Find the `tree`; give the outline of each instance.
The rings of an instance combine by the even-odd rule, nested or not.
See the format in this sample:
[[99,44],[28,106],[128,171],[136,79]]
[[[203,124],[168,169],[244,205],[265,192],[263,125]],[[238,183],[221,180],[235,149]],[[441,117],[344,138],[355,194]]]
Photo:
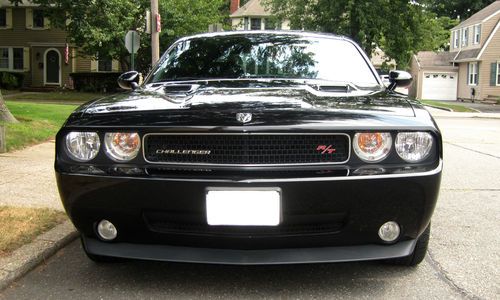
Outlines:
[[[90,56],[95,56],[109,57],[120,61],[123,70],[127,70],[129,66],[129,54],[124,46],[124,37],[128,30],[143,30],[145,26],[145,14],[150,5],[150,0],[33,0],[44,9],[51,22],[52,26],[66,30],[68,34],[68,42],[79,47],[83,54]],[[220,8],[227,4],[225,0],[206,0],[202,1],[190,0],[177,1],[171,0],[160,0],[160,13],[162,17],[162,31],[160,35],[161,43],[165,50],[172,41],[180,36],[207,31],[209,24],[222,21],[225,16]],[[150,35],[141,33],[141,47],[138,53],[138,69],[145,72],[150,66],[151,49],[150,44]]]
[[[229,5],[226,0],[185,0],[181,1],[177,0],[159,0],[159,6],[162,22],[162,31],[160,34],[160,52],[165,51],[174,41],[183,36],[207,32],[209,24],[221,23],[229,16]],[[144,47],[139,50],[138,55],[138,66],[144,71],[150,69],[151,57],[151,50],[150,46],[149,35],[145,35],[148,40],[144,42]]]
[[129,69],[128,53],[124,45],[124,37],[127,31],[131,29],[136,29],[143,26],[145,11],[150,2],[147,0],[81,0],[77,1],[69,0],[34,0],[33,2],[40,5],[51,22],[51,26],[65,30],[68,34],[68,42],[80,48],[84,55],[95,57],[100,56],[119,60],[123,69]]
[[1,88],[0,90],[0,122],[11,123],[16,123],[18,122],[16,118],[13,116],[6,105],[2,95]]
[[449,32],[442,27],[443,23],[449,22],[449,18],[441,20],[433,13],[425,9],[425,6],[414,1],[402,0],[338,0],[334,1],[326,0],[265,0],[265,4],[281,19],[289,19],[293,29],[302,29],[329,32],[349,36],[359,43],[365,52],[370,56],[376,47],[382,48],[388,57],[395,59],[399,67],[403,69],[409,66],[411,55],[420,50],[436,50],[445,48],[449,40]]
[[429,0],[427,3],[431,10],[439,16],[446,16],[456,20],[458,18],[463,21],[468,18],[477,12],[495,1],[496,0],[451,0],[443,1]]

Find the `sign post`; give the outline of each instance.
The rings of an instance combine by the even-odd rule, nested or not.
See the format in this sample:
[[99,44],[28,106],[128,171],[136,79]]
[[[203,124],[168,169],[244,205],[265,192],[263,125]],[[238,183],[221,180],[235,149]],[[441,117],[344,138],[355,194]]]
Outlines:
[[131,55],[131,70],[135,70],[135,54],[140,47],[140,37],[138,32],[136,31],[130,30],[132,31],[128,31],[125,37],[125,46],[128,51]]
[[151,17],[154,18],[152,24],[155,24],[155,26],[151,26],[151,37],[152,59],[152,66],[154,66],[159,59],[159,37],[161,30],[161,18],[159,14],[159,7],[158,0],[151,0]]

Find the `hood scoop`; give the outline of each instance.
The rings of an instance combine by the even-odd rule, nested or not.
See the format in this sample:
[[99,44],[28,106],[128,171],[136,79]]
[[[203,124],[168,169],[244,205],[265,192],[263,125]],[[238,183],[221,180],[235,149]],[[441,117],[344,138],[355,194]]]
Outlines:
[[196,91],[200,86],[201,85],[195,84],[168,84],[170,85],[165,85],[163,88],[164,92],[169,95],[177,95],[181,96],[182,95],[186,96]]
[[352,90],[351,89],[349,85],[318,85],[314,87],[317,91],[331,93],[348,93]]

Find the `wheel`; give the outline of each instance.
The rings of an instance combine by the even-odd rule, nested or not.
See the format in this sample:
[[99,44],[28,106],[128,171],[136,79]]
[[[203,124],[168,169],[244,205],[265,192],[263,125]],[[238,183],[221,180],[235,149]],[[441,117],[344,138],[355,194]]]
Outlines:
[[85,245],[84,241],[82,237],[80,237],[82,248],[87,257],[91,260],[96,263],[115,263],[122,262],[125,260],[122,258],[112,257],[106,256],[96,255],[88,252],[85,246]]
[[429,224],[425,230],[418,239],[415,246],[413,253],[410,255],[405,257],[397,258],[386,260],[387,263],[394,265],[415,266],[421,263],[425,257],[427,252],[429,242],[430,234],[430,229],[431,225]]

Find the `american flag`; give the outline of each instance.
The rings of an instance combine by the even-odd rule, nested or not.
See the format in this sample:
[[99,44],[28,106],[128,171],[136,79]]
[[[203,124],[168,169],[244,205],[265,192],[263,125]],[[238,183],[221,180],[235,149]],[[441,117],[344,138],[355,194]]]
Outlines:
[[66,43],[65,50],[65,64],[68,64],[69,62],[69,47],[68,43]]

